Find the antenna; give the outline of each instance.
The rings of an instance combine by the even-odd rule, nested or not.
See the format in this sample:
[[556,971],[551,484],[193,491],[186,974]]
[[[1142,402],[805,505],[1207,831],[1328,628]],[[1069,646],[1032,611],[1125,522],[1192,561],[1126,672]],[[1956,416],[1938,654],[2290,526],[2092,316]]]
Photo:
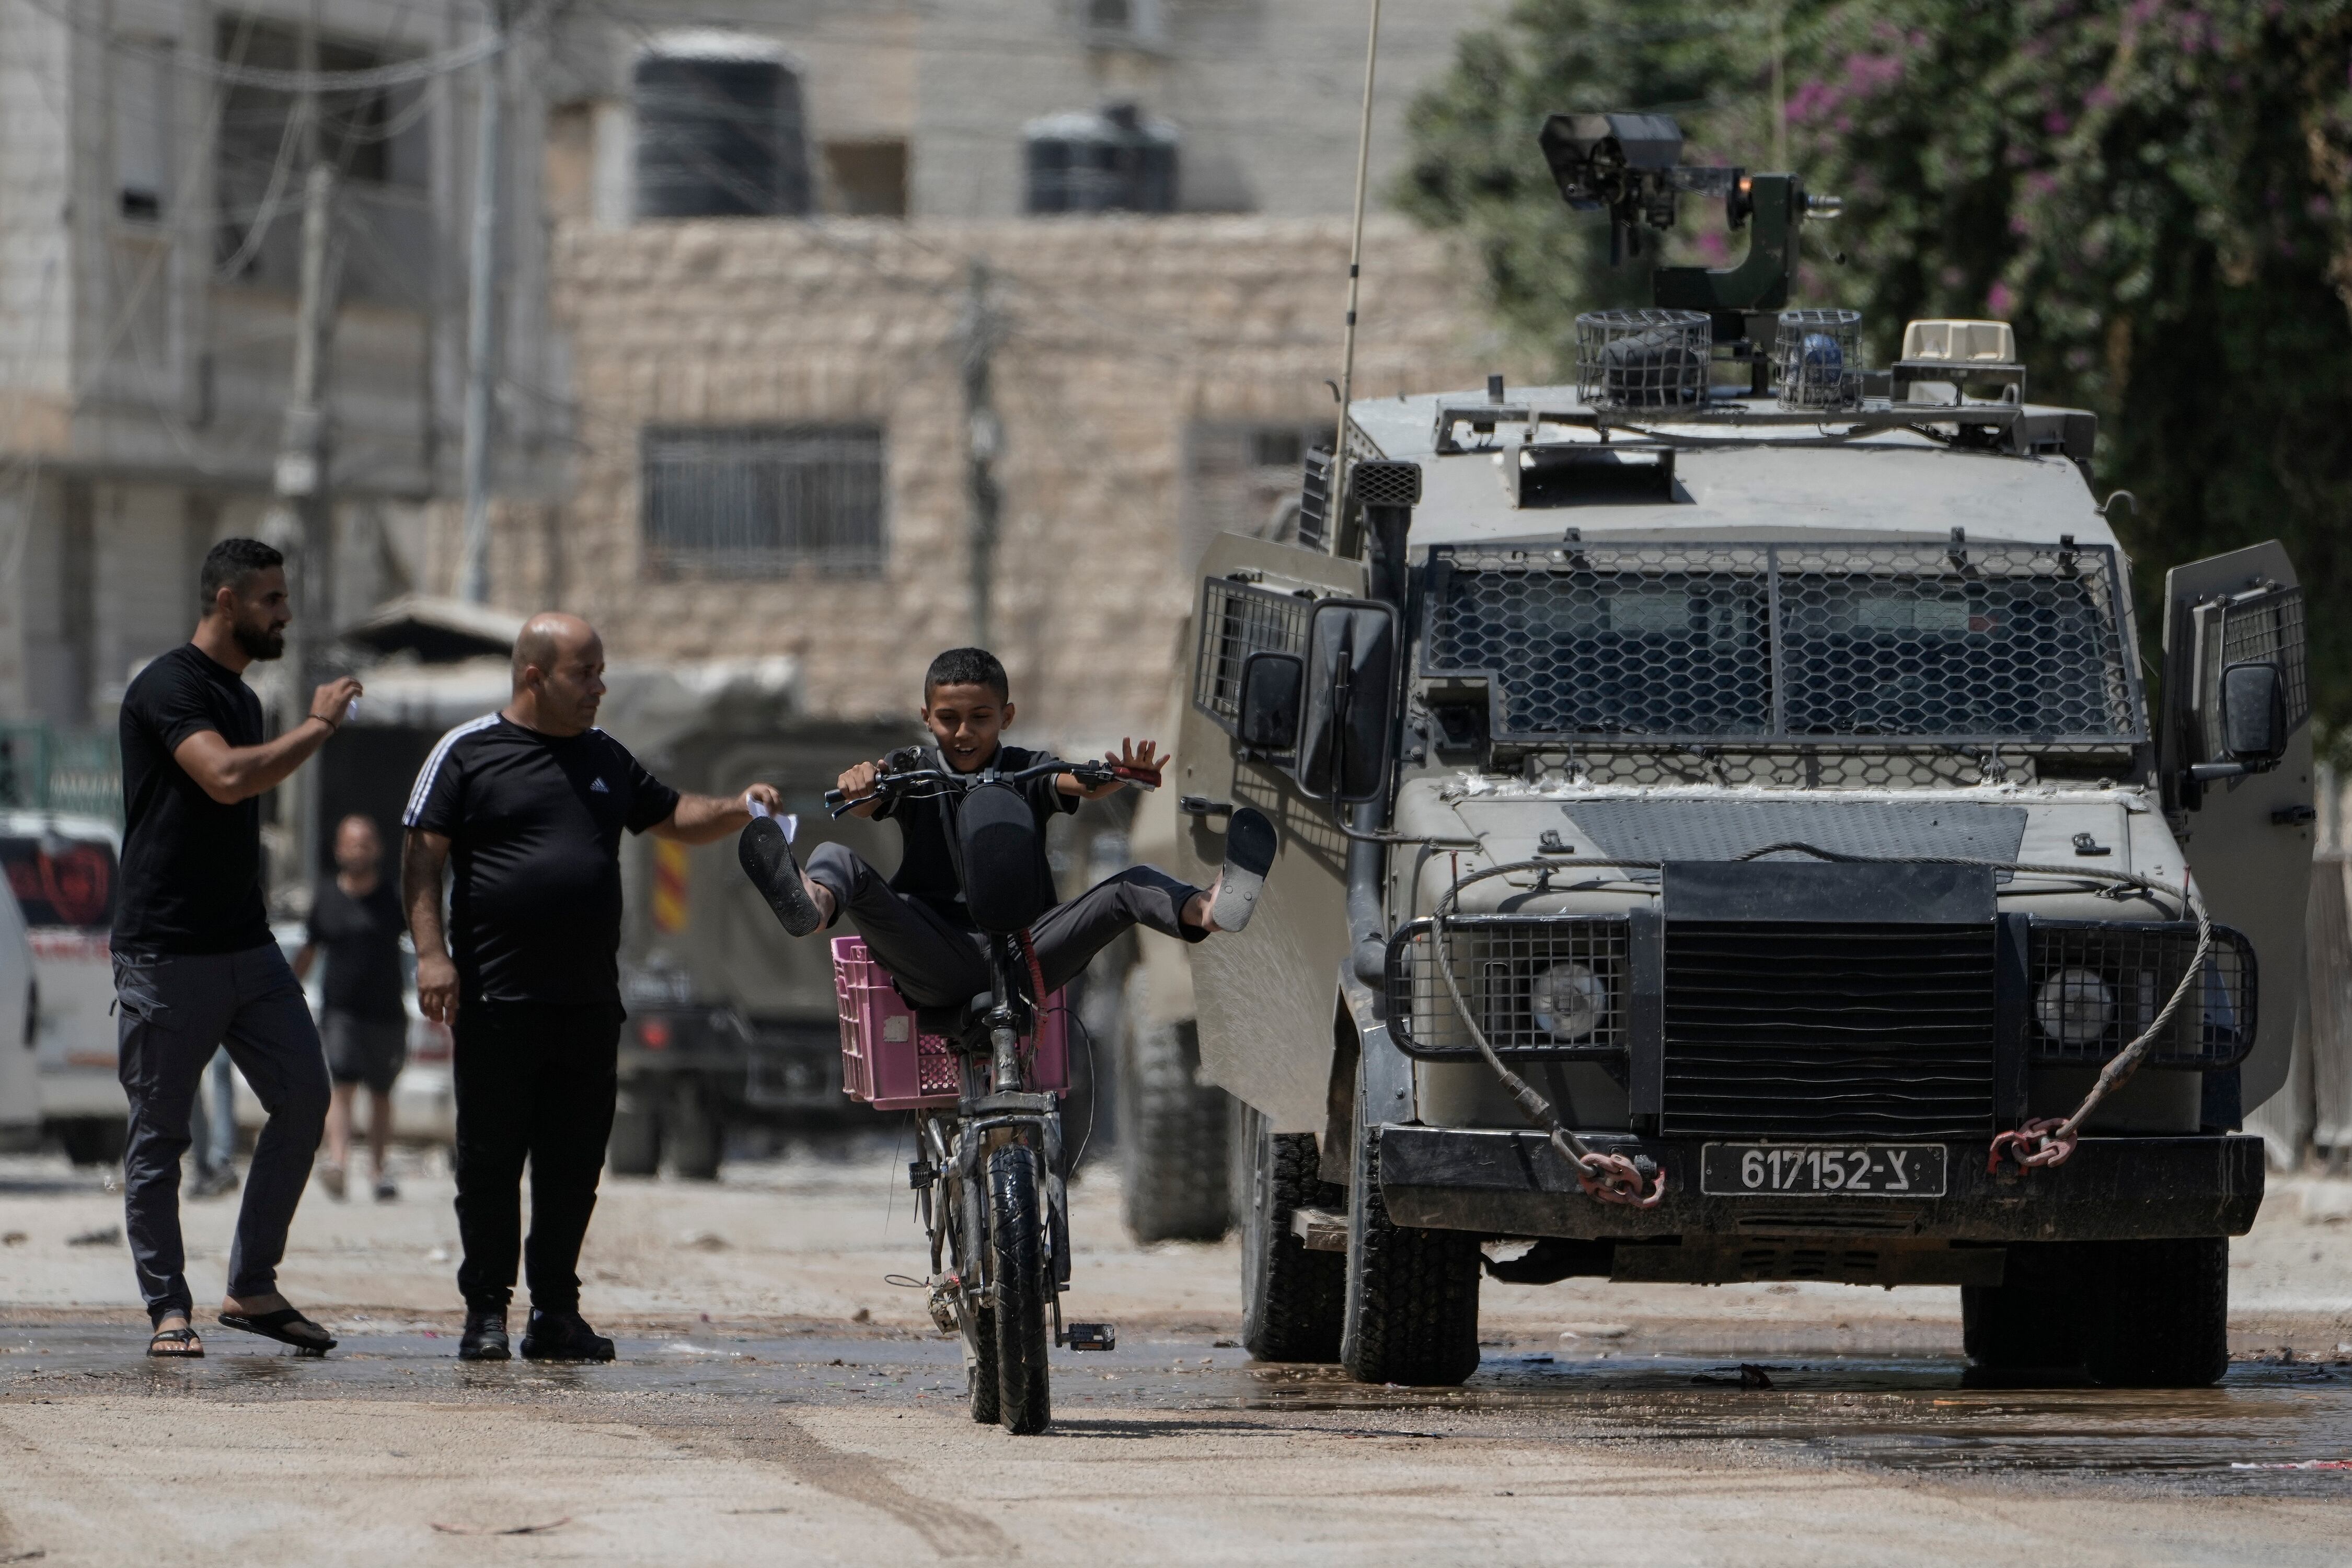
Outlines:
[[1349,460],[1347,437],[1356,337],[1361,256],[1374,84],[1382,0],[1370,0],[1370,19],[1355,185],[1341,371],[1330,495],[1335,521],[1344,522]]

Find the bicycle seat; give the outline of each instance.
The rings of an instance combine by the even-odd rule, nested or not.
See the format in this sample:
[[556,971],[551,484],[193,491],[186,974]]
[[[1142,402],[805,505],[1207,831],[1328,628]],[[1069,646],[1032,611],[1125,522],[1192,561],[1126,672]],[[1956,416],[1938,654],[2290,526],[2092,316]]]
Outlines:
[[993,994],[982,991],[960,1005],[917,1008],[916,1013],[918,1028],[921,1032],[943,1037],[952,1041],[961,1041],[984,1033],[986,1014],[994,1005]]

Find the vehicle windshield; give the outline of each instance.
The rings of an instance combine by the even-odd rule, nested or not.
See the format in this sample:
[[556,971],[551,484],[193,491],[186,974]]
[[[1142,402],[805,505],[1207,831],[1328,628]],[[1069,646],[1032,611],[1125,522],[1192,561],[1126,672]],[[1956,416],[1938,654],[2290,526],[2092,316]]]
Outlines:
[[1572,544],[1547,551],[1432,551],[1423,662],[1425,675],[1485,675],[1498,686],[1501,731],[1517,738],[1818,742],[1835,740],[2124,743],[2141,738],[2138,696],[2126,661],[2113,552],[2105,547],[1953,545]]
[[5,867],[8,883],[30,928],[103,931],[111,928],[115,897],[116,858],[111,846],[102,840],[0,835],[0,867]]

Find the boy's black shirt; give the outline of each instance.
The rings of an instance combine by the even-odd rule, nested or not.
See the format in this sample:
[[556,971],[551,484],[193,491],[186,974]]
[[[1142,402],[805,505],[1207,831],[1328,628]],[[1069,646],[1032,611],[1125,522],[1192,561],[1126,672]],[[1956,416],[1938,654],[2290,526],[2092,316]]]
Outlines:
[[[920,900],[955,926],[975,930],[956,876],[946,798],[908,795],[878,808],[875,818],[897,820],[903,834],[902,859],[889,884],[894,890]],[[1058,773],[1045,773],[1017,786],[1028,801],[1038,826],[1038,874],[1045,886],[1054,885],[1045,849],[1045,827],[1054,815],[1076,812],[1081,798],[1058,790]],[[928,768],[953,773],[937,748],[908,747],[882,759],[888,773]],[[1001,744],[991,764],[999,773],[1012,773],[1052,759],[1049,753]]]

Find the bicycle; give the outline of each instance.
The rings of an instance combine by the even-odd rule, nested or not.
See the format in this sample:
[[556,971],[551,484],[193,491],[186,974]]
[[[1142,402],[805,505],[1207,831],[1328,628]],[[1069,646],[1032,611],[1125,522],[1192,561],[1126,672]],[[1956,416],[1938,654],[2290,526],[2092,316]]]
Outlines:
[[960,1062],[961,1089],[955,1108],[916,1110],[919,1157],[909,1165],[909,1180],[930,1245],[929,1307],[935,1324],[964,1341],[971,1418],[1024,1435],[1042,1431],[1051,1421],[1047,1340],[1076,1352],[1114,1350],[1117,1331],[1111,1323],[1063,1321],[1060,1300],[1071,1279],[1065,1159],[1056,1092],[1030,1083],[1048,996],[1028,929],[1055,901],[1036,872],[1043,863],[1034,816],[1017,786],[1049,773],[1070,773],[1089,788],[1116,780],[1157,788],[1159,775],[1117,763],[1050,761],[1013,772],[963,774],[927,768],[883,773],[870,794],[852,799],[834,789],[824,799],[835,818],[857,806],[923,795],[951,797],[950,842],[967,907],[983,937],[991,987],[953,1008],[916,1010],[920,1031],[945,1037]]

